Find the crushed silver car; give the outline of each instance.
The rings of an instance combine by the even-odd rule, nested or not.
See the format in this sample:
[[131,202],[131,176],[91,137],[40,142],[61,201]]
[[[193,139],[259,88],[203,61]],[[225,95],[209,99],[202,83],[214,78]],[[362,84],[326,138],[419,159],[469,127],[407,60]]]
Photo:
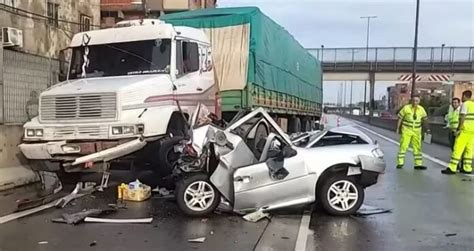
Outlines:
[[[210,124],[192,127],[190,140],[174,147],[181,154],[174,171],[177,181],[175,193],[178,206],[188,216],[202,216],[213,212],[219,204],[228,206],[235,212],[246,213],[258,210],[264,211],[301,204],[308,204],[317,201],[331,215],[349,215],[355,213],[362,205],[364,198],[364,189],[376,183],[379,175],[385,171],[383,153],[376,142],[355,127],[350,126],[312,132],[291,139],[261,107],[235,121],[224,128],[219,128]],[[192,125],[198,124],[202,117],[197,110],[192,118]]]

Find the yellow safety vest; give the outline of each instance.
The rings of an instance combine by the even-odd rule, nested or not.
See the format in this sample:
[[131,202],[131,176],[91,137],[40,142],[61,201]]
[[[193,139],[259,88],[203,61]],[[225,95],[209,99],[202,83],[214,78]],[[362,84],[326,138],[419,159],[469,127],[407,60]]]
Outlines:
[[422,124],[423,119],[428,116],[427,115],[425,110],[422,106],[418,105],[415,111],[414,107],[410,104],[406,104],[400,111],[398,115],[401,120],[402,120],[402,125],[404,129],[421,130]]
[[474,132],[474,102],[470,100],[463,102],[464,107],[465,105],[467,109],[467,113],[465,115],[465,119],[463,125],[462,130],[468,132]]
[[459,114],[460,110],[458,107],[458,109],[451,111],[448,112],[448,118],[449,128],[453,130],[456,130],[458,128],[459,122]]

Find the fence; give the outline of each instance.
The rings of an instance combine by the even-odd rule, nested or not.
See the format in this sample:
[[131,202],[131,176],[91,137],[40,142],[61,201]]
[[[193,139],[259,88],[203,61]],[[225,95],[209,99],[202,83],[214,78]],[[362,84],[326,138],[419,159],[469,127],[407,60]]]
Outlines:
[[52,85],[58,82],[59,64],[57,60],[11,50],[3,50],[3,86],[0,91],[0,123],[18,125],[24,123],[38,114],[38,100],[40,92]]

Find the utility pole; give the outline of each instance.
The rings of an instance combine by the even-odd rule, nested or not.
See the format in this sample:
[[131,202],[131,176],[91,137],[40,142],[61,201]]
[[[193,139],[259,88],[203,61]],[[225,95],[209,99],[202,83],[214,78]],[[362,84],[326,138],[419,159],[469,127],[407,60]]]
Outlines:
[[412,87],[411,94],[412,98],[415,94],[416,96],[416,85],[415,87],[416,81],[416,69],[417,71],[416,65],[417,59],[418,39],[419,17],[420,4],[420,0],[417,0],[416,3],[416,12],[415,29],[415,33],[414,44],[413,53],[412,72]]
[[[369,56],[369,51],[370,33],[370,20],[373,19],[377,18],[377,16],[362,16],[361,19],[367,19],[367,28],[366,37],[367,35],[366,42],[366,62],[368,62]],[[367,96],[367,80],[365,82],[364,91],[364,95],[363,112],[364,117],[366,113],[366,106],[367,100],[366,102]]]
[[351,79],[350,90],[350,102],[349,107],[352,107],[353,103],[353,98],[352,100],[353,96],[353,82]]

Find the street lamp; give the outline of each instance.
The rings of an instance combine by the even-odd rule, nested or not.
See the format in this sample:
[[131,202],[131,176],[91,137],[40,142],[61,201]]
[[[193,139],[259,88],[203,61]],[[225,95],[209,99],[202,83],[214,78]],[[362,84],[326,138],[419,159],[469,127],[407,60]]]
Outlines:
[[362,16],[361,19],[367,19],[367,31],[366,36],[367,34],[366,47],[366,62],[368,62],[369,48],[370,31],[370,20],[373,19],[377,18],[377,16]]
[[417,58],[418,42],[418,38],[419,18],[419,14],[420,4],[420,0],[417,0],[416,3],[416,12],[415,29],[414,46],[413,53],[412,72],[412,86],[411,95],[412,97],[417,94],[415,93],[416,89],[415,85],[416,81],[416,66]]
[[[370,30],[370,20],[373,19],[377,18],[377,16],[362,16],[361,19],[367,19],[367,31],[366,50],[366,62],[368,62],[369,52],[369,48]],[[366,105],[367,87],[367,80],[365,81],[364,90],[364,95],[363,112],[363,116],[365,116],[366,112]]]
[[441,46],[441,62],[443,62],[444,50],[445,45],[444,42]]

